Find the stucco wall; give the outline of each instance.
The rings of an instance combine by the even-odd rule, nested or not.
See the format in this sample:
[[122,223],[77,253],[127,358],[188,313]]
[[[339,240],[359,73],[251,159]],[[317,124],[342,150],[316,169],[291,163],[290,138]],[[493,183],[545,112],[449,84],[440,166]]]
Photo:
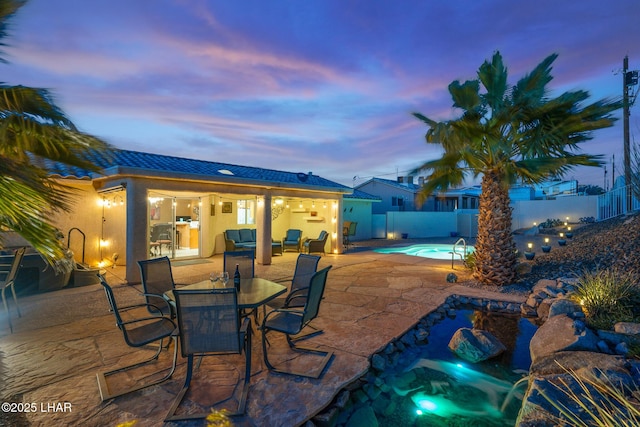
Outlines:
[[357,222],[356,231],[356,236],[350,237],[350,241],[365,240],[373,238],[372,215],[372,206],[380,203],[376,202],[345,198],[343,206],[343,221]]
[[560,219],[564,221],[569,216],[569,222],[577,223],[581,217],[597,217],[597,200],[598,196],[568,196],[566,197],[559,197],[554,200],[525,200],[512,202],[513,209],[513,220],[512,227],[514,230],[524,228],[528,228],[532,227],[534,222],[538,224],[544,222],[548,219]]

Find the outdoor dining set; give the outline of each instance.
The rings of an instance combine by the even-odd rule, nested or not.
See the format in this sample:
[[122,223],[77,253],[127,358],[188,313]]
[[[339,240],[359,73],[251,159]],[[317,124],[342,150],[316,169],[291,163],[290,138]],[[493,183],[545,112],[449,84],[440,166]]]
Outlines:
[[[149,359],[133,364],[97,374],[100,397],[104,401],[166,381],[172,376],[176,369],[179,346],[183,358],[187,359],[185,383],[168,410],[165,421],[205,418],[208,412],[192,413],[188,410],[179,411],[182,402],[189,390],[194,371],[198,369],[203,356],[236,354],[244,356],[244,377],[239,387],[238,406],[229,415],[241,415],[245,413],[251,375],[251,342],[254,331],[261,334],[264,365],[272,373],[320,378],[334,354],[329,351],[302,347],[296,342],[322,332],[308,324],[317,316],[331,265],[318,271],[319,256],[299,253],[293,277],[288,281],[290,286],[254,276],[254,255],[252,250],[225,251],[223,271],[231,278],[238,269],[240,279],[236,287],[232,281],[208,280],[177,287],[174,282],[169,257],[162,257],[139,261],[143,291],[140,303],[121,306],[104,276],[99,276],[110,307],[127,346],[139,348],[156,343],[157,347]],[[302,354],[314,354],[319,361],[311,371],[279,367],[284,364],[269,359],[268,352],[271,345],[267,336],[273,333],[284,334],[290,350]],[[156,362],[164,349],[173,352],[171,366],[158,371],[155,380],[139,380],[131,387],[111,387],[108,378],[124,371],[133,371]],[[304,334],[307,329],[312,332]]]

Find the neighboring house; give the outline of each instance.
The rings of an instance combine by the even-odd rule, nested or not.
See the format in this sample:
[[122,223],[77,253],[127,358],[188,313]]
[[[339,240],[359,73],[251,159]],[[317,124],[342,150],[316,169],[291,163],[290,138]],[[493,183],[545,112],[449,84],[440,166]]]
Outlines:
[[357,223],[355,236],[349,238],[353,241],[360,240],[365,240],[374,238],[373,231],[373,206],[381,202],[381,199],[377,196],[372,195],[359,190],[354,190],[352,194],[343,196],[343,221],[348,221]]
[[331,253],[342,253],[343,196],[351,194],[353,189],[313,174],[289,172],[116,149],[112,157],[94,155],[90,160],[103,169],[100,175],[58,164],[48,165],[54,177],[79,190],[76,207],[73,212],[62,214],[54,220],[78,259],[80,252],[86,256],[85,262],[90,265],[126,264],[126,281],[139,282],[137,261],[154,256],[167,255],[174,259],[207,257],[225,250],[223,232],[228,229],[250,228],[256,230],[256,262],[270,265],[272,254],[272,239],[281,240],[289,228],[301,229],[304,236],[315,237],[324,229],[331,234],[325,250]]
[[425,203],[421,205],[417,202],[416,197],[420,190],[422,182],[418,184],[414,184],[413,177],[399,177],[396,181],[392,180],[379,178],[373,178],[355,187],[355,189],[376,196],[380,199],[380,203],[374,204],[372,208],[374,214],[381,214],[393,211],[433,211],[433,201],[431,198]]
[[535,191],[535,198],[538,199],[551,198],[560,196],[575,195],[578,193],[578,180],[572,180],[565,181],[557,180],[551,180],[553,181],[548,181],[538,184],[533,187]]
[[477,209],[480,191],[478,186],[460,188],[438,193],[430,197],[421,204],[417,199],[424,181],[424,177],[418,177],[418,182],[414,183],[414,176],[407,177],[398,177],[396,181],[379,178],[373,178],[357,186],[356,189],[379,197],[382,202],[373,206],[373,214],[383,214],[389,212],[410,212],[414,211],[433,212],[451,212],[457,209]]

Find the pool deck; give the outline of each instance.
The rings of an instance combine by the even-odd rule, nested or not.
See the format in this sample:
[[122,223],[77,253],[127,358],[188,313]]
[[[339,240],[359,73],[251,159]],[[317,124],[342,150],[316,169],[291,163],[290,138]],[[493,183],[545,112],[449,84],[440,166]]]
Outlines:
[[[320,380],[270,373],[264,366],[259,334],[253,334],[252,373],[246,416],[233,419],[236,426],[294,426],[303,424],[327,406],[341,389],[367,371],[371,355],[380,350],[390,341],[402,335],[452,294],[520,302],[524,297],[487,291],[446,282],[446,275],[451,272],[451,261],[434,260],[398,254],[380,254],[367,249],[376,245],[421,243],[412,239],[405,241],[358,242],[345,255],[323,255],[318,268],[332,265],[319,315],[313,324],[325,332],[305,341],[305,345],[332,350],[335,356]],[[136,426],[160,426],[170,404],[184,381],[186,360],[179,356],[177,370],[168,382],[101,403],[95,374],[127,363],[149,350],[135,350],[126,346],[108,310],[104,294],[99,284],[19,298],[22,318],[17,318],[13,309],[14,334],[10,334],[4,311],[0,315],[0,396],[3,402],[33,403],[35,411],[9,414],[0,412],[0,425],[24,426],[35,425],[67,425],[104,426],[137,420]],[[244,358],[239,356],[204,357],[192,380],[192,390],[181,408],[189,407],[191,400],[202,403],[215,401],[229,395],[242,372]],[[222,255],[216,255],[199,264],[173,266],[175,282],[185,284],[206,279],[211,271],[222,270]],[[291,278],[298,253],[287,252],[282,256],[275,256],[271,265],[256,265],[256,275],[273,280]],[[138,285],[131,286],[123,283],[123,267],[108,270],[107,277],[119,301],[129,303],[141,301]],[[273,335],[269,352],[276,361],[289,354],[284,338]],[[318,359],[303,356],[290,362],[311,369]],[[454,271],[462,281],[470,275],[457,261]],[[170,366],[170,354],[164,350],[156,366]],[[203,422],[182,422],[174,425],[203,425]],[[70,403],[66,406],[50,407],[52,403]],[[431,243],[454,242],[452,238]]]

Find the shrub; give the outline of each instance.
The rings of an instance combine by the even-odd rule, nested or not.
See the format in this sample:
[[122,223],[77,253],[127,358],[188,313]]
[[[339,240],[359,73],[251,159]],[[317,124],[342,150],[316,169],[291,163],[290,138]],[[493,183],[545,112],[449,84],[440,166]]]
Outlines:
[[472,270],[475,268],[476,262],[475,252],[471,252],[467,253],[464,259],[464,264],[467,268]]
[[607,269],[594,272],[585,272],[579,277],[575,292],[571,297],[583,307],[588,325],[597,329],[611,329],[615,323],[625,321],[633,321],[638,318],[637,305],[640,300],[640,289],[637,275],[631,272],[626,272],[613,269]]
[[582,223],[586,224],[595,223],[595,218],[593,217],[581,217],[580,219],[579,217],[579,222]]
[[547,219],[547,220],[539,225],[540,228],[552,228],[560,226],[564,224],[564,222],[559,219]]

